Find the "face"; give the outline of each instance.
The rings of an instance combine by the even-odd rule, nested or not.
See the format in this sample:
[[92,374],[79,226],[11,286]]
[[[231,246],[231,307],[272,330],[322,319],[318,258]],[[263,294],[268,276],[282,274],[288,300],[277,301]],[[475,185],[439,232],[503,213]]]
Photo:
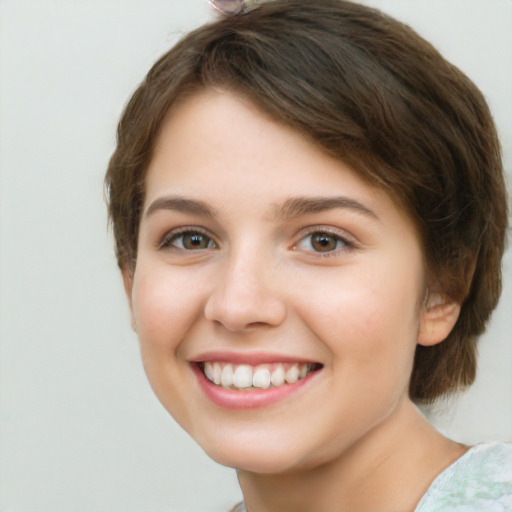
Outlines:
[[382,192],[361,181],[349,167],[328,156],[300,134],[269,119],[246,100],[226,92],[204,92],[173,108],[163,125],[148,172],[146,197],[140,228],[137,263],[133,275],[124,275],[146,373],[157,396],[174,418],[190,433],[211,457],[225,465],[260,472],[277,472],[320,464],[345,452],[389,420],[408,399],[407,390],[423,311],[424,267],[419,239],[412,221]]

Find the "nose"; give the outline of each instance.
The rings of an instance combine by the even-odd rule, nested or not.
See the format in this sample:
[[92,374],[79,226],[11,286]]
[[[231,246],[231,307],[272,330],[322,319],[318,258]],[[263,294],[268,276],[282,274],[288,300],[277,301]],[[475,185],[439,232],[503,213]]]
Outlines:
[[239,254],[225,261],[217,276],[216,285],[209,296],[205,306],[204,314],[207,319],[222,325],[228,330],[233,332],[248,330],[260,327],[274,327],[280,325],[286,317],[286,305],[283,299],[279,285],[281,281],[278,277],[278,269],[263,258],[255,254],[247,255]]

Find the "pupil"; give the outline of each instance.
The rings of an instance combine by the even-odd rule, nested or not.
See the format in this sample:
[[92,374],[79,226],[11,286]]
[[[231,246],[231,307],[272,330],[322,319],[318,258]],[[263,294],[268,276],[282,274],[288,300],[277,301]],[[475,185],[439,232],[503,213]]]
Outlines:
[[194,248],[205,248],[206,246],[206,237],[200,234],[190,234],[184,236],[184,245],[187,246]]
[[314,235],[313,234],[313,238],[312,242],[315,249],[321,252],[325,252],[330,251],[335,249],[336,244],[336,240],[332,236],[325,233],[319,233]]

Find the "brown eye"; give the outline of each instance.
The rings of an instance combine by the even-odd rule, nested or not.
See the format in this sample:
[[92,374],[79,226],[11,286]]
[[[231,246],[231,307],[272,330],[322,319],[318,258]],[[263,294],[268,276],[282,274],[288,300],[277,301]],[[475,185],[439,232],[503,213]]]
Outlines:
[[320,253],[332,253],[340,250],[353,248],[354,244],[339,235],[324,231],[317,231],[309,234],[300,240],[294,247],[295,250],[299,250],[307,252]]
[[182,243],[184,248],[188,250],[205,249],[209,247],[210,239],[204,235],[200,233],[186,233],[182,235]]
[[311,235],[311,246],[315,251],[320,252],[328,252],[337,249],[338,245],[340,241],[339,237],[337,237],[331,234],[318,232]]
[[195,251],[216,248],[215,242],[209,237],[202,232],[194,231],[186,231],[174,235],[167,241],[162,244],[162,248],[172,247],[188,251]]

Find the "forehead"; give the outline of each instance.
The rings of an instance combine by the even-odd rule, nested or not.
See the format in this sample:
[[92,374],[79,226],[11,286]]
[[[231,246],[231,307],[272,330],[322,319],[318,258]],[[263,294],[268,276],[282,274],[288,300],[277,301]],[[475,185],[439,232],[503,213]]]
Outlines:
[[287,181],[292,174],[297,179],[307,180],[320,186],[326,181],[321,171],[331,170],[336,173],[341,169],[352,172],[343,162],[330,157],[307,138],[296,130],[275,121],[260,110],[244,96],[224,91],[206,90],[180,101],[171,108],[163,122],[154,147],[153,157],[148,169],[147,190],[150,194],[157,176],[162,180],[165,169],[169,182],[190,181],[198,187],[208,179],[229,179],[233,187],[237,181],[244,180],[248,184],[253,177],[255,183],[263,178],[275,185],[293,189],[293,183]]
[[161,127],[146,178],[146,206],[160,196],[173,195],[196,197],[213,205],[229,209],[231,204],[249,208],[274,208],[294,196],[328,197],[341,195],[373,209],[380,205],[388,208],[393,201],[389,195],[365,182],[344,162],[329,155],[307,137],[296,130],[272,119],[244,96],[225,91],[205,90],[181,100],[170,109]]

